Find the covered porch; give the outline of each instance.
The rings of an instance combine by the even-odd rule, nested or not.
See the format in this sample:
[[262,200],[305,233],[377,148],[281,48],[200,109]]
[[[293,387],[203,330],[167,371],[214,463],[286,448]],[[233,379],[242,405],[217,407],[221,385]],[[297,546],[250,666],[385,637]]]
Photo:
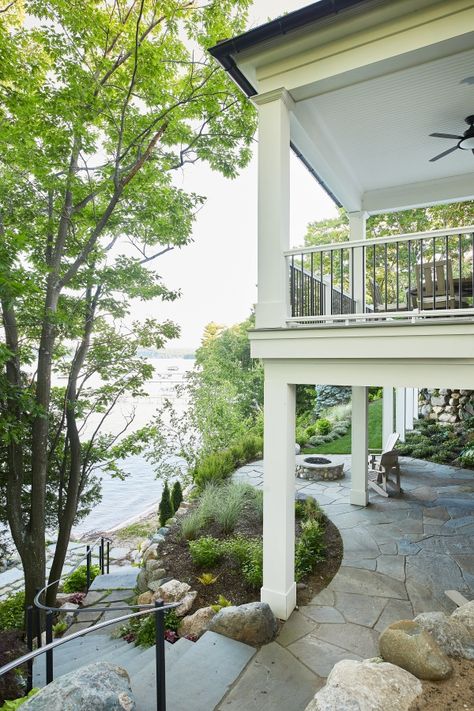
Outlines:
[[[256,329],[251,333],[252,355],[263,360],[265,369],[264,580],[261,595],[279,617],[287,620],[297,602],[294,575],[294,483],[295,385],[300,384],[352,385],[352,478],[348,505],[365,507],[369,503],[367,473],[367,388],[372,385],[394,388],[450,387],[474,388],[474,225],[447,227],[440,230],[406,234],[386,234],[367,240],[368,216],[474,199],[474,129],[469,120],[473,113],[474,9],[470,0],[440,1],[323,0],[213,47],[211,51],[255,104],[259,117],[258,150],[258,301],[256,305]],[[348,214],[349,240],[335,244],[304,247],[290,245],[290,150],[294,151],[322,186]]]

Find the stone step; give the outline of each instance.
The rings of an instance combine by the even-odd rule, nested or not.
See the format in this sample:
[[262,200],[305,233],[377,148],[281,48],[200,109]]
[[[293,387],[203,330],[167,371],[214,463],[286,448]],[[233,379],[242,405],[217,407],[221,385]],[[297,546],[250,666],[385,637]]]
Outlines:
[[138,575],[140,568],[133,566],[122,566],[115,570],[111,570],[110,574],[99,575],[94,579],[89,589],[90,591],[119,590],[127,590],[135,588]]
[[[131,684],[136,704],[136,711],[153,711],[156,707],[156,690],[155,673],[156,669],[155,646],[147,650],[153,652],[147,664],[140,669],[136,670],[131,677]],[[172,667],[197,644],[182,637],[174,644],[165,643],[165,655],[166,675],[168,675]]]
[[[189,711],[190,706],[195,711],[212,711],[218,704],[255,654],[256,650],[252,647],[211,632],[207,632],[167,669],[166,684],[167,706],[174,711]],[[132,679],[132,687],[136,701],[136,711],[155,711],[155,682],[154,669],[150,666]]]
[[78,667],[94,661],[107,661],[126,668],[127,662],[132,659],[140,653],[140,648],[135,647],[133,644],[122,641],[122,646],[115,648],[110,648],[106,651],[98,650],[85,657],[86,661],[84,662],[84,656],[80,656],[79,659],[67,659],[54,666],[54,670],[55,676],[61,676]]

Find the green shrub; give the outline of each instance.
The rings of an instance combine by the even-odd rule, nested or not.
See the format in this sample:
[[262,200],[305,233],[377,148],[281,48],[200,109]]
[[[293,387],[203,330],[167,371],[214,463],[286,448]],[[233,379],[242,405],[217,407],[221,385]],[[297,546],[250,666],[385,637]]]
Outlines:
[[0,707],[0,711],[14,711],[17,709],[29,699],[30,699],[40,690],[37,688],[33,688],[28,695],[14,700],[8,700]]
[[[79,567],[66,578],[63,585],[63,590],[65,593],[80,592],[85,592],[87,585],[87,567],[84,565]],[[101,572],[99,565],[91,565],[90,570],[90,582],[92,582]]]
[[260,541],[258,544],[254,544],[250,551],[250,555],[248,561],[242,565],[242,571],[245,579],[253,588],[257,589],[261,587],[263,583],[263,549],[262,544]]
[[222,451],[210,454],[203,457],[197,464],[193,473],[193,479],[198,488],[203,489],[209,483],[221,482],[229,478],[235,468],[235,461],[230,450],[222,450]]
[[309,439],[308,444],[312,446],[313,447],[319,446],[319,445],[324,443],[325,439],[323,436],[319,435],[314,435]]
[[[15,629],[5,630],[0,632],[0,667],[9,663],[27,653],[27,648],[24,639],[24,634],[23,630]],[[26,666],[18,668],[4,674],[0,678],[0,705],[7,700],[16,699],[21,696],[24,691],[23,676],[26,672]]]
[[295,441],[301,446],[299,447],[304,447],[308,440],[306,432],[306,430],[303,430],[297,429],[295,433]]
[[301,499],[297,499],[295,502],[295,518],[298,519],[303,519],[305,515],[305,501]]
[[261,436],[249,434],[244,437],[240,442],[244,455],[244,461],[250,461],[263,453],[263,439]]
[[316,563],[324,560],[324,553],[325,549],[323,540],[324,534],[324,528],[319,522],[313,519],[302,522],[302,533],[296,544],[295,555],[295,578],[297,582],[301,581],[303,577],[312,571]]
[[165,482],[159,506],[159,520],[161,526],[165,526],[166,522],[173,516],[174,510],[172,505],[168,482]]
[[25,595],[23,591],[21,591],[11,595],[4,600],[0,602],[0,630],[24,629],[25,602]]
[[316,428],[316,433],[320,435],[328,435],[330,432],[332,427],[331,423],[328,419],[324,418],[322,418],[317,421],[315,426]]
[[462,451],[459,457],[460,463],[467,466],[474,466],[474,444],[471,444]]
[[263,522],[263,491],[259,489],[254,489],[254,497],[252,503],[253,507],[257,514],[258,519],[260,523]]
[[243,511],[246,502],[253,494],[249,485],[231,483],[222,487],[222,494],[218,505],[213,513],[213,518],[220,527],[223,533],[231,533],[234,529]]
[[68,624],[64,621],[60,621],[53,625],[53,630],[54,636],[55,638],[59,638],[63,636],[64,632],[66,632],[68,628]]
[[222,559],[223,553],[220,540],[208,536],[197,539],[199,540],[189,542],[190,551],[192,559],[195,565],[201,568],[212,568]]
[[183,500],[183,494],[181,484],[179,480],[175,480],[171,493],[171,503],[174,514],[178,509]]
[[180,523],[182,536],[187,540],[195,540],[205,524],[205,521],[200,511],[197,509],[182,517]]
[[169,630],[177,632],[179,627],[181,623],[181,618],[177,615],[175,610],[171,609],[166,612],[164,616],[164,624],[165,630]]
[[308,437],[308,439],[313,436],[317,433],[317,430],[316,425],[311,425],[306,428],[306,433]]

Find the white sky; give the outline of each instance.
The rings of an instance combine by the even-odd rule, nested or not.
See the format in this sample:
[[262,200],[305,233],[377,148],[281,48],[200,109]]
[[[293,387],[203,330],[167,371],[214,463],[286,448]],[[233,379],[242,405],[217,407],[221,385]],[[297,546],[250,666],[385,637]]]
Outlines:
[[[169,288],[182,290],[181,298],[170,304],[157,301],[139,305],[134,316],[168,318],[181,325],[181,337],[168,343],[168,347],[181,347],[193,349],[199,346],[204,326],[211,321],[227,325],[231,325],[245,319],[256,300],[257,261],[257,165],[255,155],[250,165],[234,180],[228,180],[218,173],[214,173],[205,164],[187,165],[179,185],[188,192],[194,191],[207,197],[206,203],[197,218],[193,232],[194,243],[161,258],[155,267]],[[337,214],[333,203],[296,157],[291,155],[291,238],[293,244],[302,244],[307,222]],[[309,0],[255,0],[250,13],[250,26],[259,25],[281,14],[307,5]]]

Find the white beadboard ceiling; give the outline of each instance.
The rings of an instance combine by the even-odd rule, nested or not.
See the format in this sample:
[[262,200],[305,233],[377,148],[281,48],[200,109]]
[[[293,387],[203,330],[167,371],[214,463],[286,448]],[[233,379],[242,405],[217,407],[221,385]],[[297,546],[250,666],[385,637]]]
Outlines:
[[296,110],[300,123],[315,141],[324,141],[331,154],[362,192],[474,173],[474,155],[469,151],[457,151],[435,163],[430,163],[429,159],[454,144],[454,140],[433,138],[428,135],[433,132],[461,134],[466,130],[465,117],[474,113],[474,49],[348,86],[299,102]]

